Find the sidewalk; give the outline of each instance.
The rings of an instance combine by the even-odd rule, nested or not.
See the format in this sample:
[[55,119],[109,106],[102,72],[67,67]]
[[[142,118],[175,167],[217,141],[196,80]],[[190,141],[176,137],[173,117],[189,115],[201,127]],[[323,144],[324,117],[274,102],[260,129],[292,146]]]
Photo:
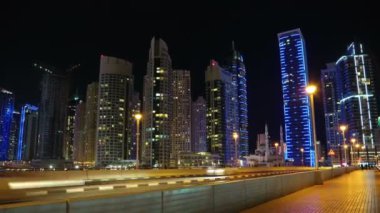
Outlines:
[[318,185],[294,193],[272,201],[267,202],[253,208],[243,211],[243,213],[259,213],[263,212],[267,213],[276,212],[298,212],[302,213],[317,212],[329,213],[331,212],[348,213],[355,212],[359,213],[380,212],[380,172],[376,170],[359,170],[325,182],[324,185]]

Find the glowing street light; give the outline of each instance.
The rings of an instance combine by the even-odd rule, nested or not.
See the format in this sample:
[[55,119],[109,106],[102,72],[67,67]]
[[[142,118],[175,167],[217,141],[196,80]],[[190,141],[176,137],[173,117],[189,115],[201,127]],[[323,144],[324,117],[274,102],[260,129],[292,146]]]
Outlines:
[[[345,131],[346,131],[348,127],[346,126],[348,125],[340,125],[340,127],[339,127],[342,132],[343,140],[344,147],[346,144]],[[344,150],[345,163],[347,166],[347,161],[346,150]]]
[[235,159],[236,163],[235,161],[237,167],[239,166],[238,153],[238,148],[237,150],[238,144],[238,140],[239,136],[237,132],[233,132],[233,136],[232,134],[235,144]]
[[312,117],[312,121],[313,139],[314,146],[315,162],[315,168],[318,169],[318,161],[317,146],[316,141],[317,143],[316,136],[315,118],[314,101],[314,94],[316,93],[317,89],[318,88],[314,85],[308,85],[306,88],[306,92],[308,93],[310,98],[310,102]]
[[277,164],[278,162],[278,154],[277,149],[279,145],[280,144],[276,142],[274,145],[275,145],[276,161]]
[[136,128],[136,169],[140,168],[139,167],[139,152],[140,130],[140,121],[142,118],[142,114],[138,113],[134,115],[135,121],[136,119],[136,125],[137,123]]
[[304,151],[304,148],[302,148],[300,149],[301,153],[301,158],[302,166],[304,166],[304,159],[303,155]]
[[356,142],[356,139],[355,138],[351,138],[350,140],[351,144],[350,148],[351,156],[351,165],[353,165],[354,157],[353,150],[353,146]]

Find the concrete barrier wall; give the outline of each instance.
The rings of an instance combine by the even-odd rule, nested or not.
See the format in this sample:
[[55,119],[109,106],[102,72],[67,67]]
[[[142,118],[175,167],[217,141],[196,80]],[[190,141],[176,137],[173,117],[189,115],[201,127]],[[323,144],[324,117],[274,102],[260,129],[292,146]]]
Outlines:
[[223,183],[218,183],[202,186],[197,186],[185,188],[127,195],[122,194],[105,197],[99,197],[91,199],[72,199],[65,202],[43,205],[23,206],[15,208],[10,208],[0,209],[0,213],[11,212],[52,212],[56,213],[63,212],[166,212],[237,212],[283,196],[314,185],[319,184],[324,181],[354,170],[356,168],[338,168],[333,170],[329,169],[317,171],[312,171],[266,177]]
[[57,213],[66,213],[67,207],[67,205],[65,201],[61,201],[63,202],[59,202],[51,203],[53,202],[45,203],[39,203],[31,205],[31,204],[26,205],[22,204],[16,206],[18,207],[14,207],[11,205],[5,205],[0,207],[0,213],[52,213],[50,212]]

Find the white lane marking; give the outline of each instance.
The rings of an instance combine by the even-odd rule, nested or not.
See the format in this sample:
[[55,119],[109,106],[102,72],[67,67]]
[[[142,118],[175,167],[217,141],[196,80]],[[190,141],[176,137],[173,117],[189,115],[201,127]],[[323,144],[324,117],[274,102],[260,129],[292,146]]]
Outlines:
[[128,184],[127,183],[126,188],[137,188],[138,186],[138,184]]
[[158,186],[160,184],[157,182],[153,183],[149,183],[148,186]]
[[167,184],[176,184],[176,181],[168,181]]
[[183,183],[191,183],[191,180],[184,180]]
[[44,190],[46,191],[40,191],[26,192],[26,196],[34,196],[47,195],[48,193],[48,191]]
[[63,186],[67,186],[84,185],[86,181],[82,180],[51,180],[49,181],[36,181],[16,182],[12,182],[8,183],[10,189],[24,189],[37,188],[54,187]]
[[71,193],[84,192],[84,188],[74,188],[70,189],[66,189],[66,193]]
[[110,186],[99,186],[99,190],[110,190],[114,189],[114,186],[112,185]]
[[197,179],[198,182],[204,182],[206,180],[204,179]]

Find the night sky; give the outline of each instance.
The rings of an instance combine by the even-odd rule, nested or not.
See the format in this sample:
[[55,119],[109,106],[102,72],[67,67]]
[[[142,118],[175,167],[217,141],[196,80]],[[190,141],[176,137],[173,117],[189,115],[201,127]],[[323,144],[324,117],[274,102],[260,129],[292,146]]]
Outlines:
[[[278,138],[279,127],[283,119],[279,56],[277,33],[295,28],[301,28],[306,40],[310,80],[319,84],[319,74],[325,63],[336,61],[344,52],[348,44],[354,40],[363,42],[374,58],[375,65],[380,63],[380,12],[374,1],[250,1],[246,1],[213,1],[209,3],[193,1],[125,1],[121,3],[82,1],[78,3],[42,3],[35,1],[27,1],[20,3],[2,2],[0,8],[0,86],[15,92],[17,104],[29,103],[38,104],[40,73],[31,67],[34,62],[43,62],[63,69],[75,64],[82,64],[75,75],[75,88],[83,98],[87,84],[98,79],[100,53],[126,59],[134,63],[135,87],[140,92],[142,88],[142,78],[145,73],[150,41],[153,36],[159,36],[167,42],[173,63],[173,68],[191,69],[193,99],[204,93],[204,72],[210,59],[215,59],[223,63],[230,52],[232,40],[244,56],[248,75],[249,120],[251,144],[256,140],[256,134],[263,131],[265,122],[269,124],[270,133],[274,139]],[[317,113],[318,139],[324,141],[324,123],[322,111],[321,94],[316,95]],[[376,88],[380,88],[380,73],[376,71],[377,83]]]

